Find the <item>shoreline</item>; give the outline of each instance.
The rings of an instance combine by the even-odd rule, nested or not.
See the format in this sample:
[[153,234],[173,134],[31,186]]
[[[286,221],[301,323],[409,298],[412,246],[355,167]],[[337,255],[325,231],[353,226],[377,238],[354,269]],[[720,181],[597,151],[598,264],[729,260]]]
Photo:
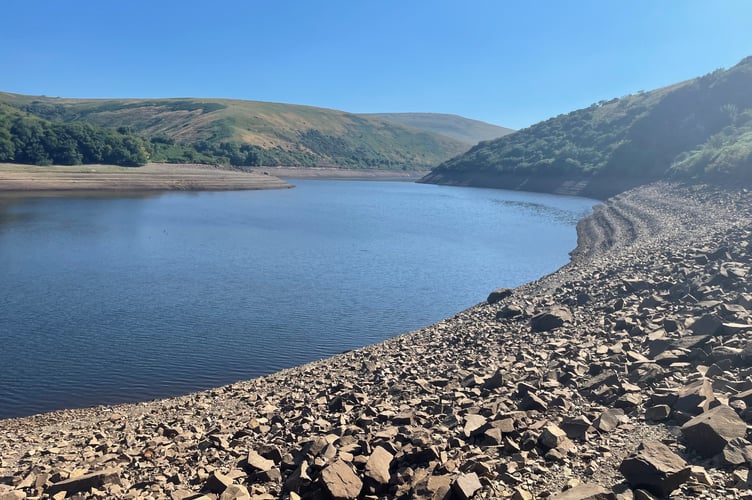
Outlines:
[[227,169],[204,165],[192,164],[161,164],[151,163],[141,167],[122,167],[106,165],[50,166],[38,166],[0,163],[0,195],[12,193],[54,193],[121,192],[223,190],[250,190],[291,188],[293,186],[276,177],[267,174]]
[[[211,496],[238,487],[265,498],[294,498],[348,491],[384,498],[405,494],[421,498],[441,498],[450,490],[459,497],[557,494],[565,488],[598,487],[611,494],[632,492],[618,468],[641,440],[666,442],[674,454],[695,467],[693,479],[677,485],[676,498],[690,498],[701,492],[710,498],[734,498],[743,486],[733,472],[699,456],[677,430],[697,409],[674,407],[683,389],[701,380],[711,380],[713,399],[728,404],[749,388],[741,348],[751,341],[752,290],[743,278],[752,264],[746,245],[752,233],[750,194],[658,183],[613,196],[577,225],[578,243],[569,263],[550,275],[501,294],[502,299],[479,304],[428,327],[369,346],[259,378],[178,397],[139,403],[69,410],[0,421],[0,489],[38,495],[61,487],[90,491],[75,475],[105,469],[116,471],[95,483],[106,497],[142,492],[165,498],[188,498],[201,492]],[[709,314],[725,319],[721,345],[711,336],[703,336],[700,353],[681,347],[688,337],[699,336],[695,323]],[[669,410],[660,423],[645,416],[661,405]],[[549,327],[531,326],[545,312]],[[752,420],[737,403],[735,413]]]
[[266,173],[282,179],[296,179],[305,180],[310,179],[343,180],[366,180],[389,181],[416,181],[423,177],[428,171],[417,170],[413,171],[376,169],[352,169],[332,167],[301,167],[280,166],[276,167],[255,167],[249,168],[246,170],[261,173]]

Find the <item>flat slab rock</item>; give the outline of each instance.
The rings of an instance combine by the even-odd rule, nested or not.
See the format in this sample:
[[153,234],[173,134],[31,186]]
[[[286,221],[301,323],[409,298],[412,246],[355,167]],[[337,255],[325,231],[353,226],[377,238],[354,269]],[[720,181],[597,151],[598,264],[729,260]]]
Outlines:
[[712,457],[720,453],[732,439],[745,436],[747,428],[746,424],[730,406],[720,405],[705,412],[689,420],[681,427],[682,437],[687,446],[694,450],[704,457]]
[[667,496],[689,479],[692,470],[685,461],[664,444],[657,441],[643,441],[639,446],[636,452],[625,459],[621,464],[619,469],[629,484],[635,489],[644,489],[660,496]]

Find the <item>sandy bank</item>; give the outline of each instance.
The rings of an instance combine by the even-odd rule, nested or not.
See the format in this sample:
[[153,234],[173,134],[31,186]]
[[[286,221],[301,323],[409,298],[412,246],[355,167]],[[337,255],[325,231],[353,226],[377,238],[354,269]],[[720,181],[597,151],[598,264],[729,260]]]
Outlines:
[[[180,397],[137,404],[64,411],[0,422],[0,494],[41,495],[62,491],[104,498],[459,498],[554,498],[567,487],[569,498],[633,498],[637,488],[674,489],[673,498],[741,498],[750,486],[746,422],[752,422],[752,284],[746,279],[752,265],[752,194],[658,184],[632,190],[609,200],[578,225],[579,242],[571,263],[554,273],[496,297],[431,326],[378,344],[264,377]],[[620,469],[642,441],[667,448],[645,462],[672,470],[669,480],[643,473],[659,484],[646,485]],[[707,429],[701,439],[680,427],[697,417],[715,419],[719,407],[733,424],[720,439]],[[703,449],[705,441],[721,445],[721,451]]]
[[203,165],[187,164],[151,164],[141,167],[133,168],[104,165],[62,166],[45,167],[13,164],[0,164],[0,192],[98,191],[196,190],[247,190],[288,188],[292,186],[274,176],[257,172],[246,172]]

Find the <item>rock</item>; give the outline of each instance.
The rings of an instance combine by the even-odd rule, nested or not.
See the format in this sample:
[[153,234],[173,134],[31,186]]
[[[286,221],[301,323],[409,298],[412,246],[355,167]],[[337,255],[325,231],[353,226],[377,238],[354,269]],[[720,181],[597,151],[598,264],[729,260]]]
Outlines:
[[69,497],[76,493],[84,492],[94,488],[101,488],[107,484],[111,484],[120,485],[120,472],[115,469],[108,469],[99,471],[76,477],[54,483],[45,490],[45,494],[52,496],[59,492],[65,491]]
[[220,496],[219,500],[252,500],[250,494],[246,487],[241,485],[231,485],[225,489]]
[[623,460],[619,469],[629,484],[634,488],[642,488],[661,496],[667,496],[690,478],[691,469],[682,458],[675,454],[665,445],[657,441],[643,441],[635,453]]
[[209,477],[206,482],[204,486],[204,490],[214,493],[222,494],[227,488],[233,484],[232,478],[228,476],[217,471],[214,471]]
[[463,432],[466,437],[470,437],[480,432],[483,427],[487,423],[487,419],[481,415],[475,414],[469,414],[465,416],[465,424],[463,428]]
[[718,334],[721,330],[723,326],[722,320],[713,314],[707,314],[695,320],[689,327],[690,331],[697,335],[708,335],[712,336]]
[[540,398],[536,394],[529,393],[523,397],[519,405],[519,409],[523,411],[534,410],[542,412],[546,411],[548,407],[546,403]]
[[523,314],[523,309],[518,306],[514,304],[508,304],[501,308],[496,314],[496,319],[500,320],[512,318],[519,316]]
[[461,499],[464,500],[470,499],[476,492],[482,488],[480,481],[476,473],[473,472],[468,474],[461,474],[457,477],[452,485],[452,489],[456,496]]
[[551,423],[544,427],[539,438],[539,441],[542,446],[548,449],[556,448],[567,440],[567,433],[555,424]]
[[668,405],[662,404],[657,405],[646,408],[645,412],[645,416],[646,420],[656,422],[660,422],[664,421],[668,419],[671,413],[671,409]]
[[490,293],[487,299],[487,304],[494,304],[508,297],[513,293],[513,289],[505,288],[500,288]]
[[579,416],[571,418],[566,418],[560,425],[561,429],[565,431],[567,435],[570,439],[583,440],[586,438],[588,432],[594,432],[594,427],[588,418],[584,416]]
[[572,316],[571,312],[567,307],[561,306],[553,306],[537,314],[531,318],[530,324],[533,332],[543,332],[553,330],[560,327],[566,322],[572,322]]
[[366,463],[364,474],[366,477],[371,479],[380,485],[385,485],[389,484],[390,478],[390,466],[394,456],[384,448],[378,445],[374,450]]
[[673,406],[674,410],[680,411],[692,415],[698,415],[708,410],[711,402],[715,400],[711,381],[707,379],[701,379],[684,387],[679,391],[677,399]]
[[504,378],[502,369],[497,369],[491,377],[486,380],[483,384],[483,388],[490,390],[496,389],[502,387],[504,383]]
[[253,471],[266,471],[270,470],[275,467],[274,461],[265,458],[259,454],[254,450],[250,450],[247,456],[247,463],[249,468]]
[[735,438],[730,440],[726,446],[723,449],[719,457],[722,464],[724,465],[733,467],[748,463],[752,464],[752,445],[746,440],[742,438]]
[[341,460],[337,460],[324,468],[321,473],[321,480],[326,490],[336,500],[341,500],[354,499],[358,497],[363,486],[362,482],[347,463]]
[[615,497],[611,491],[599,485],[591,484],[580,484],[558,494],[551,496],[549,500],[613,500]]
[[725,405],[720,405],[687,421],[681,428],[682,436],[685,443],[704,457],[711,457],[721,452],[724,448],[733,438],[742,437],[746,434],[746,424],[733,409]]
[[593,425],[595,428],[602,432],[610,432],[617,428],[626,418],[623,410],[619,408],[610,408],[601,413],[601,414],[595,421]]
[[430,500],[448,500],[451,495],[451,489],[452,481],[450,475],[431,475],[426,480],[423,487],[418,488],[418,497]]

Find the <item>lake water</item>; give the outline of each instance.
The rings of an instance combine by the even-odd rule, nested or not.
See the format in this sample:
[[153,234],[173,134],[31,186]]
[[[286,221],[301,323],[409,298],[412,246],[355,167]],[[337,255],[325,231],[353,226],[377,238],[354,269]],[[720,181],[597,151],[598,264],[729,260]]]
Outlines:
[[484,300],[490,291],[501,286],[513,287],[551,272],[566,263],[576,243],[575,224],[595,202],[584,198],[395,182],[293,181],[298,187],[292,190],[155,194],[129,197],[0,198],[0,418],[26,415],[55,409],[144,400],[190,392],[257,376],[372,343],[425,326]]

